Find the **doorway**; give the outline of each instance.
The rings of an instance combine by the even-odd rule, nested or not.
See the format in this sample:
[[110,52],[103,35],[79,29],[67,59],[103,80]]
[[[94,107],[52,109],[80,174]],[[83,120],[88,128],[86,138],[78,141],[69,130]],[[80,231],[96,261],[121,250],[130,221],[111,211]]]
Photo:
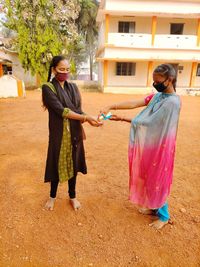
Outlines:
[[179,63],[170,63],[168,64],[172,65],[175,70],[176,74],[176,81],[177,79],[176,85],[178,83],[178,79],[179,67]]

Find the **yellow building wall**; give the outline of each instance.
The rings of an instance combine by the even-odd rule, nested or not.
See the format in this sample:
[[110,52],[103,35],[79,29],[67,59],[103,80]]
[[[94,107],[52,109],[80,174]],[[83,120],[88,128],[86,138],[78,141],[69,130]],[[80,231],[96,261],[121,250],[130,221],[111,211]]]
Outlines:
[[107,86],[131,86],[129,87],[134,86],[139,87],[146,86],[147,79],[147,75],[148,63],[146,62],[136,62],[136,71],[135,76],[117,76],[116,73],[116,62],[110,62],[112,61],[108,62],[108,71]]
[[[156,34],[170,34],[170,24],[173,23],[184,23],[183,35],[196,35],[197,33],[197,26],[198,22],[197,19],[193,19],[165,18],[159,18],[158,16],[157,21],[157,25]],[[141,17],[121,16],[118,16],[114,17],[110,17],[109,32],[113,33],[117,33],[118,31],[118,21],[132,21],[136,23],[135,33],[142,33],[151,34],[151,29],[152,17]]]
[[157,27],[156,34],[170,34],[170,24],[173,23],[184,23],[183,34],[184,35],[196,35],[197,33],[197,23],[198,23],[197,19],[184,19],[166,18],[159,18],[158,16],[157,21]]
[[136,26],[135,31],[135,33],[147,33],[151,34],[151,26],[152,18],[150,17],[127,17],[123,16],[125,17],[110,17],[110,21],[109,32],[113,33],[117,33],[118,31],[118,22],[121,21],[132,21],[136,23],[135,26]]

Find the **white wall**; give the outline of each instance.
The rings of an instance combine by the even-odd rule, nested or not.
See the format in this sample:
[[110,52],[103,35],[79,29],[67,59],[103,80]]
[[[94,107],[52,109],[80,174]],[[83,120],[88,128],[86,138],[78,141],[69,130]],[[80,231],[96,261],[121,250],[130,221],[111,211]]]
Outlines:
[[[197,33],[197,26],[198,22],[197,19],[190,19],[184,18],[186,19],[164,18],[159,18],[158,16],[157,21],[157,25],[156,34],[170,34],[170,24],[173,23],[184,23],[183,35],[196,35]],[[118,31],[118,21],[131,21],[135,22],[135,33],[147,33],[151,34],[152,17],[134,17],[127,16],[129,17],[123,16],[116,16],[110,17],[109,32],[113,33],[117,33]],[[101,36],[101,32],[100,30],[100,34]]]
[[105,22],[104,21],[99,25],[98,38],[98,45],[99,47],[103,45],[104,45],[105,41]]
[[13,63],[12,70],[13,68],[13,75],[17,77],[18,79],[23,80],[26,86],[36,85],[34,84],[36,84],[36,80],[35,76],[32,76],[30,72],[30,71],[25,72],[25,71],[22,67],[20,61],[19,63],[18,55],[13,55],[11,58],[11,59]]
[[13,53],[5,53],[5,52],[1,50],[0,53],[0,58],[6,59],[12,61],[12,70],[13,70],[12,74],[18,78],[18,79],[23,80],[26,86],[31,86],[36,84],[36,78],[34,76],[33,77],[29,71],[27,72],[23,69],[20,62],[19,61],[18,55]]
[[[151,42],[152,38],[151,34],[144,34],[132,33],[134,34],[128,33],[109,33],[108,36],[108,43],[116,46],[123,47],[136,47],[140,48],[145,47],[151,47]],[[196,43],[195,44],[196,46]]]
[[184,16],[193,17],[195,16],[198,17],[200,12],[200,6],[198,2],[189,1],[187,2],[182,2],[161,0],[157,1],[146,1],[142,0],[138,1],[128,0],[106,0],[106,8],[104,8],[110,12],[110,13],[114,13],[118,12],[124,14],[131,14],[148,13],[161,14],[166,16],[176,14]]
[[151,21],[152,21],[151,17],[127,17],[123,16],[119,17],[120,16],[116,17],[110,17],[109,32],[116,33],[118,32],[118,21],[126,21],[135,22],[135,33],[151,33]]
[[126,48],[106,47],[105,50],[104,57],[109,59],[118,58],[123,60],[123,62],[125,58],[129,59],[140,60],[155,60],[159,61],[163,60],[172,61],[192,61],[197,60],[195,61],[200,61],[200,51],[198,50],[190,50],[174,49],[170,49],[166,50],[158,48],[159,49],[141,49],[143,48],[138,49],[130,48],[132,49]]
[[[135,76],[117,76],[116,73],[116,62],[112,61],[111,61],[109,62],[108,63],[108,82],[107,87],[114,88],[115,86],[115,89],[121,87],[121,88],[126,87],[146,87],[147,79],[148,66],[148,62],[136,62],[136,71]],[[165,63],[179,64],[179,66],[183,66],[183,70],[182,71],[178,71],[177,80],[177,87],[181,88],[182,87],[189,87],[191,73],[192,63],[190,62],[166,62],[162,61],[164,62],[154,62],[153,66],[153,70],[159,65]],[[200,86],[200,77],[196,77],[195,87]],[[152,84],[153,83],[153,79],[152,78],[151,83]]]
[[[152,37],[151,32],[152,17],[135,17],[115,16],[110,18],[110,22],[108,38],[108,43],[116,46],[137,47],[151,47],[151,41]],[[197,42],[197,19],[185,19],[163,18],[158,18],[157,28],[156,33],[154,47],[171,48],[176,48],[195,49]],[[118,21],[131,21],[135,22],[135,33],[118,33]],[[184,23],[183,35],[170,35],[170,23]],[[102,34],[100,31],[100,40]]]
[[183,35],[196,35],[197,33],[197,19],[184,19],[166,18],[158,18],[157,21],[157,25],[156,34],[170,34],[170,24],[173,23],[184,23]]
[[195,81],[194,86],[199,88],[200,90],[200,76],[195,76]]
[[147,72],[148,66],[147,62],[136,62],[136,69],[135,76],[117,76],[116,73],[116,62],[112,61],[108,62],[108,86],[114,86],[118,87],[129,86],[134,86],[139,87],[146,86],[147,80]]
[[187,87],[189,86],[191,73],[192,63],[188,62],[181,63],[180,61],[179,66],[183,66],[183,71],[178,71],[177,80],[177,87]]
[[15,80],[12,76],[8,75],[3,75],[5,76],[0,77],[0,98],[3,97],[1,98],[13,97],[17,97],[18,95],[18,90],[16,78]]

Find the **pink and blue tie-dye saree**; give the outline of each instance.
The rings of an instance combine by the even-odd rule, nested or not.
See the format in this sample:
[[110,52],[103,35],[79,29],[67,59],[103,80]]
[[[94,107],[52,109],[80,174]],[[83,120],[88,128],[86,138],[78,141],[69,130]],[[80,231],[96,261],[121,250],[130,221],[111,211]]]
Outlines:
[[133,119],[131,125],[129,149],[129,163],[130,181],[129,183],[130,193],[129,197],[131,201],[140,206],[151,209],[157,209],[164,205],[169,194],[172,181],[174,161],[176,137],[181,103],[180,102],[180,97],[173,93],[174,94],[157,93],[157,94],[146,97],[145,102],[148,106]]

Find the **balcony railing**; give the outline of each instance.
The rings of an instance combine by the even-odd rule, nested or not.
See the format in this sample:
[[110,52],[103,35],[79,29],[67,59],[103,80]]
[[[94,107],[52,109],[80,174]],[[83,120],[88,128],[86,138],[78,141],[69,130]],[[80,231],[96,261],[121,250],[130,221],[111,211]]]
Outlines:
[[162,35],[158,34],[160,35],[155,35],[155,40],[154,45],[155,47],[164,48],[182,48],[189,49],[196,48],[197,42],[197,36],[193,35]]
[[118,46],[131,47],[147,47],[151,46],[151,34],[145,34],[119,33],[109,33],[108,36],[108,43],[111,44]]
[[[148,48],[153,46],[151,44],[152,40],[152,36],[151,34],[119,33],[109,33],[108,36],[108,43],[111,44],[118,46],[125,47],[137,47]],[[154,47],[157,48],[181,48],[190,49],[197,48],[197,36],[193,35],[168,35],[159,34],[155,35]]]

